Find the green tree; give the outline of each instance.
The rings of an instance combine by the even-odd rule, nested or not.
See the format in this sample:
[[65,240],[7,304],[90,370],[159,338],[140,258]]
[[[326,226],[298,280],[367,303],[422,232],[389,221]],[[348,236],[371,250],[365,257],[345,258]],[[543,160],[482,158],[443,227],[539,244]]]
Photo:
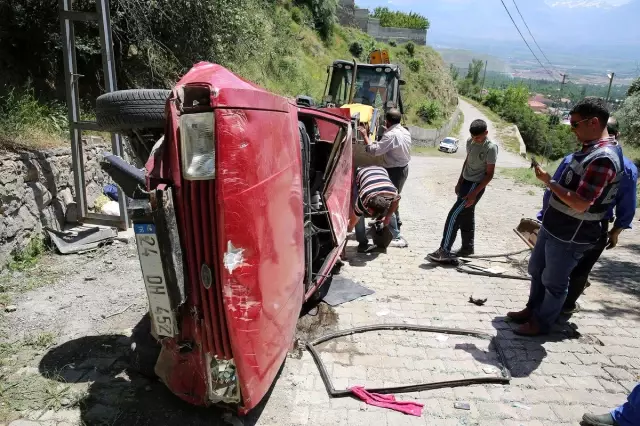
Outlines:
[[504,91],[495,89],[489,89],[488,93],[484,99],[483,103],[491,109],[495,111],[500,111],[502,107],[504,100]]
[[640,92],[634,92],[634,94],[626,98],[622,106],[617,112],[616,117],[619,120],[620,130],[624,142],[634,146],[640,146]]
[[469,65],[468,69],[467,78],[471,79],[473,85],[477,85],[480,80],[480,75],[484,68],[484,64],[482,60],[476,59],[472,59],[472,61]]
[[323,39],[328,40],[333,33],[336,21],[337,0],[296,0],[296,3],[307,6],[312,13],[315,28],[319,33]]
[[627,92],[627,96],[632,96],[636,94],[640,93],[640,77],[636,79],[635,79],[630,86]]
[[450,64],[449,70],[452,78],[455,82],[459,77],[459,71],[457,67],[456,68],[454,64]]

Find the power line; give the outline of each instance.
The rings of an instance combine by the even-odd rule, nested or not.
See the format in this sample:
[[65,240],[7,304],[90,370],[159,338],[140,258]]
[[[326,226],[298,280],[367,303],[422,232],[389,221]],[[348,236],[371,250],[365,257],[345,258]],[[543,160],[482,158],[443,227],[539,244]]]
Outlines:
[[[529,33],[534,42],[542,54],[549,64],[553,69],[553,65],[551,62],[545,54],[537,42],[526,22],[517,5],[516,0],[512,0],[516,9]],[[558,74],[562,75],[562,72]],[[558,72],[557,69],[556,72]]]
[[559,81],[553,74],[553,73],[548,70],[539,59],[533,50],[528,43],[520,30],[503,0],[500,0],[509,16],[516,29],[534,57],[544,70],[557,82],[559,82]]

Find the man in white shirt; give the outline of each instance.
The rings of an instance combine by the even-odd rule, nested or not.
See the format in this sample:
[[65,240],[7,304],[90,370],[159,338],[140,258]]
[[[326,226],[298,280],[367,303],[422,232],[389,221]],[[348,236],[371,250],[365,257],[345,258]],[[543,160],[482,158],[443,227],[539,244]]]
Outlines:
[[[385,120],[386,131],[379,142],[371,143],[365,130],[362,126],[359,130],[366,144],[366,151],[375,156],[383,156],[383,166],[387,171],[392,182],[397,189],[399,194],[401,193],[408,176],[408,165],[411,159],[411,136],[408,130],[401,125],[402,115],[398,109],[393,108],[386,113]],[[399,230],[402,224],[398,210],[395,211]]]

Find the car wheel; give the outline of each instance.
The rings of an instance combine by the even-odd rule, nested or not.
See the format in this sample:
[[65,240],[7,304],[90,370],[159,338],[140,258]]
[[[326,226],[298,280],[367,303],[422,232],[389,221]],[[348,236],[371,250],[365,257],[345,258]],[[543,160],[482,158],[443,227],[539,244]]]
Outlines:
[[110,92],[98,97],[96,101],[96,120],[99,126],[106,131],[115,132],[129,131],[135,129],[164,129],[165,123],[165,106],[171,92],[170,90],[150,89],[135,89]]

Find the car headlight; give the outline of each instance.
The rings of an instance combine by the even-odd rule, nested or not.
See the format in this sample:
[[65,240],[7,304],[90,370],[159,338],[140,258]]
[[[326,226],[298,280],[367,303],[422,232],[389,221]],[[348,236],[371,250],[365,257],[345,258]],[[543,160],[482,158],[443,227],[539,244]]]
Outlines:
[[188,180],[202,180],[213,179],[215,176],[215,137],[214,133],[215,125],[214,112],[202,112],[204,113],[185,114],[180,117],[180,123],[182,162],[182,169],[183,177]]

